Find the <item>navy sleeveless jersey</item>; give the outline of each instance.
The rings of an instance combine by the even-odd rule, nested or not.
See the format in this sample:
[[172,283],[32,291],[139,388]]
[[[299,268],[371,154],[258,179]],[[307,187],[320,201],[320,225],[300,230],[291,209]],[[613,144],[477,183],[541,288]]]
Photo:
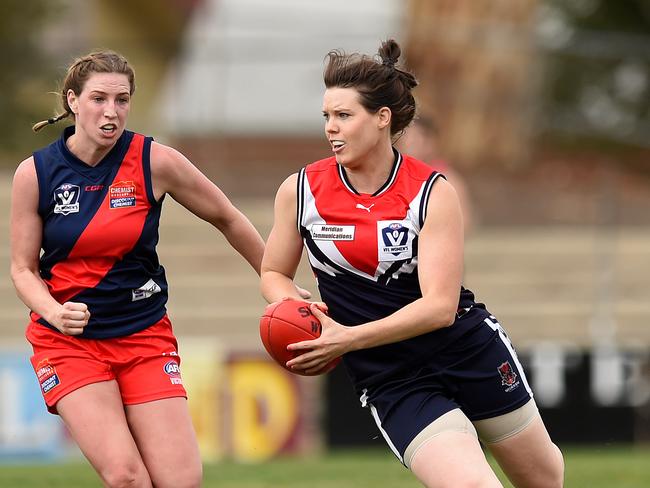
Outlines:
[[[422,296],[418,278],[418,237],[427,215],[437,210],[427,207],[428,198],[437,179],[443,176],[424,163],[395,151],[395,162],[388,179],[382,187],[372,195],[358,193],[348,181],[345,171],[333,157],[310,164],[301,170],[298,177],[298,224],[311,266],[316,276],[321,297],[328,306],[330,317],[344,325],[353,326],[386,317]],[[489,315],[483,304],[476,303],[472,292],[461,286],[458,309],[463,309],[453,326],[440,329],[403,341],[344,354],[344,362],[358,390],[375,385],[388,377],[410,370],[426,357],[443,348],[483,321]]]
[[[65,140],[74,133],[74,127],[67,127],[58,141],[34,153],[39,190],[38,211],[43,221],[42,252],[40,260],[40,273],[52,296],[60,303],[68,301],[88,304],[91,317],[81,337],[97,339],[124,336],[144,329],[160,320],[166,314],[167,281],[156,252],[159,220],[162,202],[155,200],[152,187],[149,156],[152,139],[126,130],[105,158],[92,168],[77,158],[68,150]],[[52,328],[42,317],[32,311],[31,319]]]

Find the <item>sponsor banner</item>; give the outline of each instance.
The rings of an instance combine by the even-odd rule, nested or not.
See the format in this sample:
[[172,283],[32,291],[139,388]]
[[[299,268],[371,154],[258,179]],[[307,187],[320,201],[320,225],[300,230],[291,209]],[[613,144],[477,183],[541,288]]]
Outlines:
[[52,415],[47,412],[41,391],[48,391],[58,386],[58,378],[53,367],[47,364],[39,365],[39,378],[35,375],[29,359],[30,355],[28,350],[10,350],[2,348],[0,352],[0,424],[0,461],[25,460],[52,460],[61,457],[70,451],[70,444],[63,424],[58,416]]
[[[306,378],[291,374],[279,366],[264,353],[258,351],[228,352],[212,338],[179,338],[181,363],[171,355],[162,367],[172,383],[182,381],[188,393],[190,410],[203,461],[214,462],[225,457],[246,462],[264,461],[277,455],[314,452],[320,445],[319,428],[320,417],[319,378]],[[59,381],[56,369],[46,361],[39,363],[36,376],[29,360],[29,352],[3,351],[0,355],[0,444],[0,461],[21,459],[34,460],[66,459],[80,454],[68,436],[59,417],[48,413],[40,390],[47,392],[57,387]]]

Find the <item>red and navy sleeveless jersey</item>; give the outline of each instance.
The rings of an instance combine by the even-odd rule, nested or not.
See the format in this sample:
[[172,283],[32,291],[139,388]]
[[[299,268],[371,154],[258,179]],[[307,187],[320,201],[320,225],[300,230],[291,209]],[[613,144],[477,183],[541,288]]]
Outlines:
[[[166,314],[167,284],[164,270],[157,257],[158,228],[162,202],[155,200],[151,182],[150,159],[151,138],[128,131],[124,132],[110,152],[94,167],[86,164],[71,153],[66,145],[66,139],[74,133],[74,127],[67,127],[58,141],[34,153],[39,190],[38,212],[43,221],[42,250],[40,261],[40,273],[52,296],[60,303],[68,301],[81,302],[88,305],[91,317],[81,337],[97,339],[124,336],[144,329],[160,320]],[[42,317],[32,311],[31,319],[52,328]]]
[[[383,186],[372,195],[357,192],[347,178],[344,168],[332,157],[308,165],[299,172],[298,183],[297,222],[311,266],[316,276],[321,297],[328,306],[330,317],[344,325],[353,326],[386,317],[422,296],[418,278],[418,237],[427,215],[436,212],[436,208],[427,208],[428,199],[437,179],[444,177],[424,163],[395,151],[395,160],[389,177]],[[446,346],[489,315],[484,306],[475,302],[473,293],[461,285],[458,308],[463,315],[454,325],[400,342],[348,353],[343,358],[352,379],[359,389],[374,385],[386,378],[412,368],[425,357]]]

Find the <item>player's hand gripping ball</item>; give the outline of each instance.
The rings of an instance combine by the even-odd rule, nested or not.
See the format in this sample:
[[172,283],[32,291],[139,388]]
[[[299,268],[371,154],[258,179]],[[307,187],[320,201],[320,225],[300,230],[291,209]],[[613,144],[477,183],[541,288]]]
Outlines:
[[[286,299],[267,306],[260,320],[260,334],[264,347],[272,358],[280,365],[289,371],[296,374],[307,375],[306,373],[286,368],[286,362],[306,351],[287,351],[287,345],[294,343],[318,338],[321,334],[321,325],[318,319],[311,313],[308,302],[300,300]],[[337,357],[320,370],[308,375],[316,375],[323,374],[331,370],[341,361]]]

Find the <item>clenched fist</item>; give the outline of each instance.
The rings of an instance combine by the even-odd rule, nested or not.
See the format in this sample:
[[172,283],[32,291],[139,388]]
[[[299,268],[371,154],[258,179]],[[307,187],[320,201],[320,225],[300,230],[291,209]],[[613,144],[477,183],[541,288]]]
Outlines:
[[90,314],[87,304],[75,302],[65,302],[57,311],[53,321],[50,323],[66,335],[78,335],[82,333],[90,318]]

